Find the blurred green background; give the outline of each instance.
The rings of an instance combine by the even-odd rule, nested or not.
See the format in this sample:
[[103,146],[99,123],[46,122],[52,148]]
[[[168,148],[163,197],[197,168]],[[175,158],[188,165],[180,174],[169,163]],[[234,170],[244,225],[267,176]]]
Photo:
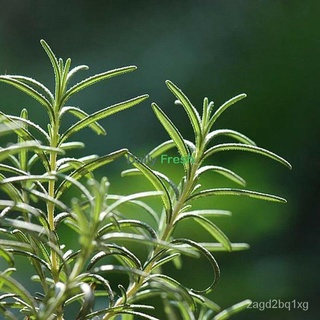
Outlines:
[[[53,84],[51,66],[39,43],[39,39],[45,39],[60,58],[72,57],[73,65],[86,64],[90,66],[89,74],[127,65],[138,65],[138,70],[131,74],[115,78],[82,92],[71,102],[89,112],[146,92],[151,98],[143,104],[109,118],[102,122],[109,134],[104,138],[90,133],[77,137],[86,140],[87,153],[103,154],[125,146],[137,155],[142,156],[153,147],[167,139],[167,135],[156,119],[150,107],[151,101],[156,101],[172,119],[186,137],[191,138],[191,128],[182,109],[173,105],[174,98],[163,83],[168,78],[180,87],[200,111],[205,95],[218,106],[236,94],[245,92],[249,97],[226,112],[217,123],[218,127],[232,128],[249,136],[260,146],[276,152],[291,162],[293,168],[292,173],[276,163],[258,156],[231,152],[216,159],[246,178],[249,189],[278,194],[289,200],[286,205],[241,198],[210,199],[202,206],[220,209],[231,209],[234,217],[218,220],[217,224],[225,231],[233,242],[249,242],[251,249],[244,252],[215,254],[223,273],[221,281],[210,297],[224,308],[246,298],[259,302],[272,300],[308,302],[308,312],[301,309],[281,309],[251,310],[238,315],[233,319],[316,319],[319,312],[319,252],[320,144],[319,106],[320,2],[291,0],[276,1],[254,0],[232,1],[146,1],[121,0],[91,1],[22,1],[0,1],[0,73],[22,74],[34,77],[50,86]],[[27,107],[33,119],[45,125],[43,109],[30,99],[2,83],[0,89],[0,109],[16,115],[22,107]],[[204,288],[208,267],[204,262],[186,260],[182,270],[167,270],[181,281],[196,288]],[[105,168],[102,173],[110,178],[113,192],[125,194],[139,190],[145,181],[119,177],[120,170],[128,167],[124,160],[116,165]],[[186,223],[178,232],[197,240],[208,240],[205,234]],[[204,184],[224,186],[225,180],[209,174]],[[164,169],[178,178],[179,170],[169,166]]]

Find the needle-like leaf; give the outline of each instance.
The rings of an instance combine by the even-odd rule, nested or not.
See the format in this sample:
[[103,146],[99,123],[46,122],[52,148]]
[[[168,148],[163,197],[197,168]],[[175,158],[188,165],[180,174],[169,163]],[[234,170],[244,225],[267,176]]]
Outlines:
[[201,137],[201,122],[199,114],[195,107],[192,105],[190,101],[184,93],[174,84],[171,81],[167,80],[166,83],[167,86],[170,90],[176,97],[181,103],[185,110],[189,118],[195,133],[195,138],[198,139]]
[[284,165],[290,169],[292,168],[292,167],[289,162],[284,159],[276,154],[263,148],[258,147],[256,146],[237,143],[226,143],[224,144],[219,144],[212,147],[207,150],[204,154],[203,160],[204,159],[205,159],[217,152],[226,151],[246,151],[263,155],[264,156],[268,157]]
[[17,80],[13,78],[9,75],[4,75],[0,76],[0,81],[3,82],[7,83],[15,87],[33,98],[46,108],[47,111],[50,118],[51,119],[55,118],[54,117],[53,110],[50,102],[40,93],[28,85],[21,81]]
[[[83,165],[71,173],[70,176],[72,179],[77,180],[88,173],[93,171],[100,167],[105,165],[113,161],[126,154],[127,153],[127,149],[122,149],[120,150],[119,150],[99,158],[93,160]],[[56,199],[59,199],[63,192],[72,185],[72,182],[66,179],[64,179],[56,190],[56,196],[55,194]]]
[[227,195],[246,196],[258,199],[271,201],[287,203],[285,199],[277,196],[259,192],[249,190],[230,188],[215,188],[213,189],[205,190],[201,191],[198,193],[194,194],[188,198],[188,201],[197,199],[203,197],[219,195]]
[[[174,142],[180,154],[184,159],[188,159],[190,155],[186,145],[182,136],[178,129],[176,127],[161,109],[154,103],[153,102],[152,107],[154,112],[161,123],[166,130],[167,132]],[[186,172],[188,172],[189,168],[189,164],[190,165],[188,161],[183,161],[183,164]]]
[[162,181],[153,171],[153,170],[143,163],[136,157],[132,154],[128,152],[127,158],[129,155],[131,159],[136,159],[133,163],[134,166],[150,181],[157,191],[163,192],[162,193],[161,198],[163,202],[166,212],[168,221],[170,220],[172,212],[172,205],[169,193],[166,187]]
[[216,111],[211,118],[208,124],[208,129],[210,130],[215,122],[220,116],[224,111],[237,102],[245,98],[246,96],[246,94],[240,94],[232,98],[226,102],[220,107]]
[[63,133],[60,140],[60,143],[64,142],[71,135],[77,132],[82,129],[87,127],[93,123],[94,123],[113,114],[131,107],[136,105],[148,98],[148,95],[143,95],[132,99],[122,102],[106,108],[100,110],[84,118],[76,123]]
[[116,69],[101,73],[85,79],[75,85],[68,90],[65,94],[62,99],[62,103],[64,103],[74,94],[96,83],[113,77],[119,75],[131,72],[137,69],[135,66],[127,66],[129,67],[125,67]]

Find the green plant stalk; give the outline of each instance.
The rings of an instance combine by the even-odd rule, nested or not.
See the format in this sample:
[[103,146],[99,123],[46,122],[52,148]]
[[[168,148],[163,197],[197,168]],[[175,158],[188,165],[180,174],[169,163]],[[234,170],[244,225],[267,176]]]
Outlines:
[[[55,122],[51,123],[50,144],[51,147],[56,147],[58,143],[59,127],[59,120],[55,116]],[[59,271],[58,273],[59,264],[58,257],[55,251],[52,248],[50,253],[51,257],[52,271],[53,280],[54,280],[56,284],[59,280]],[[50,231],[54,231],[55,229],[54,223],[55,207],[54,203],[49,202],[47,205],[48,223],[49,223]],[[50,152],[50,168],[51,172],[55,172],[56,168],[57,154],[54,152]],[[55,180],[50,180],[48,183],[48,193],[49,197],[54,197],[55,189]]]
[[[175,204],[172,215],[171,219],[166,225],[161,236],[160,235],[160,240],[165,242],[169,241],[172,234],[174,230],[174,222],[183,206],[190,195],[192,191],[197,180],[195,179],[196,173],[201,163],[201,158],[205,147],[202,138],[201,145],[195,156],[195,161],[190,168],[190,175],[186,174],[187,180],[185,187],[180,197]],[[133,283],[126,293],[128,300],[136,294],[143,284],[146,276],[141,276],[138,281]],[[142,271],[149,275],[151,272],[156,261],[154,263],[148,264],[146,268]],[[109,320],[117,314],[110,312],[103,317],[103,320]],[[115,307],[121,306],[124,302],[124,298],[120,297],[116,302],[114,306]],[[152,256],[156,255],[160,249],[158,245],[153,251]]]

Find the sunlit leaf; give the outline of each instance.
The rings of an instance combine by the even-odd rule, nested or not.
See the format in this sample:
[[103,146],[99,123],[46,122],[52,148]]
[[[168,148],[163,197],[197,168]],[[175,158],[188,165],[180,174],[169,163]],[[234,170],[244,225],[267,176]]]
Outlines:
[[233,143],[227,143],[223,144],[219,144],[212,147],[207,150],[204,154],[203,160],[204,159],[205,159],[213,154],[217,152],[226,151],[246,151],[263,155],[281,163],[290,169],[292,168],[289,162],[284,159],[276,154],[263,148],[258,147],[256,146],[243,144]]
[[[188,211],[182,214],[189,215],[193,215],[210,216],[214,217],[225,216],[231,216],[231,212],[226,210],[205,209],[201,210],[198,210]],[[180,217],[180,214],[179,215]]]
[[[152,170],[154,174],[155,174],[169,184],[173,191],[177,200],[179,197],[179,191],[177,187],[173,181],[168,177],[164,174],[158,171],[154,170]],[[129,169],[121,172],[121,174],[124,178],[126,176],[137,175],[141,175],[142,173],[140,170],[136,169]]]
[[[61,110],[60,115],[64,114],[65,113],[70,113],[75,116],[81,120],[88,117],[89,115],[84,111],[79,108],[70,106],[66,107],[63,107]],[[106,133],[103,127],[96,122],[92,122],[88,127],[89,127],[95,132],[98,134],[106,134]]]
[[166,242],[158,239],[148,238],[145,237],[140,235],[130,233],[120,232],[111,232],[113,233],[109,233],[102,236],[101,239],[105,241],[111,241],[113,242],[117,240],[127,241],[132,242],[136,242],[145,245],[159,246],[157,247],[162,248],[172,249],[175,251],[180,252],[186,255],[193,257],[198,257],[199,255],[194,251],[190,251],[190,249],[187,249],[173,243]]
[[[150,214],[150,215],[156,223],[156,225],[159,225],[159,219],[157,214],[155,210],[144,202],[143,201],[135,200],[130,200],[126,203],[132,204],[144,209],[146,212]],[[107,199],[114,199],[118,200],[123,197],[121,196],[108,194]]]
[[153,171],[153,170],[143,163],[136,157],[133,154],[129,153],[125,156],[130,156],[130,157],[135,159],[135,161],[133,161],[133,165],[150,181],[157,191],[162,192],[161,198],[163,202],[164,206],[166,210],[168,222],[170,220],[172,207],[170,196],[166,187],[162,181]]
[[237,313],[247,309],[249,305],[253,302],[252,301],[248,299],[246,300],[245,300],[236,304],[225,310],[224,310],[218,314],[212,319],[214,320],[224,320],[228,319],[233,315]]
[[215,312],[219,312],[221,310],[220,306],[206,297],[202,295],[197,294],[191,291],[190,290],[190,295],[200,304],[207,308],[209,308],[215,311]]
[[277,196],[259,192],[249,190],[230,188],[215,188],[213,189],[205,190],[201,191],[198,193],[194,194],[188,198],[188,201],[191,200],[197,199],[203,197],[219,195],[227,195],[246,196],[258,199],[272,201],[287,203],[285,199]]
[[226,235],[212,222],[206,218],[204,216],[195,214],[190,212],[185,212],[187,213],[183,213],[178,216],[174,223],[175,225],[179,223],[181,221],[185,219],[191,218],[198,223],[204,228],[219,242],[223,245],[226,250],[231,251],[231,245],[230,241]]
[[230,180],[242,186],[246,186],[246,181],[241,177],[231,170],[227,169],[223,167],[218,166],[208,165],[209,166],[204,166],[197,170],[196,175],[198,177],[202,174],[208,171],[213,171],[218,173],[224,176]]
[[89,69],[89,67],[85,65],[79,65],[81,66],[77,66],[70,70],[67,75],[66,81],[69,82],[72,77],[79,71],[83,70],[85,71]]
[[191,123],[194,130],[196,139],[198,139],[201,135],[201,124],[200,117],[196,109],[191,103],[190,101],[184,93],[174,84],[170,81],[168,80],[167,79],[166,84],[170,90],[176,97],[181,103],[185,110],[189,118]]
[[127,267],[129,267],[136,268],[140,270],[142,269],[142,266],[140,261],[134,254],[124,247],[113,244],[111,245],[112,244],[108,245],[103,245],[99,246],[105,251],[101,251],[94,255],[90,260],[86,268],[88,270],[92,269],[95,264],[105,257],[114,256],[117,258],[118,255],[122,258],[117,260],[125,261],[124,262]]
[[111,230],[113,231],[118,228],[122,229],[123,228],[140,228],[148,232],[151,237],[152,238],[157,239],[157,235],[156,231],[147,224],[138,220],[127,219],[123,220],[118,220],[117,223],[119,225],[115,226],[113,222],[102,227],[99,231],[99,235],[102,235],[106,233]]
[[40,126],[28,119],[23,119],[25,118],[10,115],[6,115],[0,111],[1,118],[2,116],[4,120],[4,121],[8,126],[12,126],[12,131],[13,131],[24,140],[36,140],[36,138],[26,129],[26,125],[32,128],[42,135],[48,141],[50,141],[49,135],[43,130]]
[[148,95],[143,95],[132,99],[122,102],[106,108],[100,110],[84,118],[73,125],[62,134],[60,141],[60,143],[64,142],[65,140],[69,138],[69,136],[94,123],[113,114],[131,107],[136,105],[148,98]]
[[14,265],[14,259],[12,255],[7,251],[0,247],[0,257],[2,257],[7,263],[10,267],[13,267]]
[[227,129],[218,129],[220,130],[215,130],[207,135],[205,140],[207,145],[213,138],[215,138],[219,136],[229,136],[242,143],[250,145],[256,145],[254,141],[253,141],[249,138],[241,133],[238,132],[233,130]]
[[[76,180],[82,177],[90,172],[92,172],[100,167],[105,165],[115,160],[124,155],[128,152],[127,149],[123,149],[119,150],[99,158],[93,160],[83,165],[71,173],[70,176],[73,180]],[[67,180],[65,179],[59,186],[56,190],[56,194],[55,197],[57,200],[61,196],[64,191],[72,185],[72,181]]]
[[175,292],[180,295],[181,299],[185,299],[184,300],[192,310],[196,310],[196,306],[194,301],[190,295],[186,287],[176,280],[171,277],[168,276],[163,274],[152,274],[146,278],[148,282],[152,281],[156,281],[157,285],[166,288],[165,291],[169,291],[171,290]]
[[54,71],[55,79],[55,93],[57,94],[59,92],[61,83],[61,76],[59,68],[58,61],[52,50],[46,42],[42,39],[40,42],[45,51],[48,56],[50,60]]
[[[152,158],[156,158],[160,156],[176,146],[176,145],[173,140],[169,140],[162,143],[156,147],[148,153],[148,156]],[[185,138],[184,141],[184,142],[188,147],[191,153],[196,150],[195,144]]]
[[208,128],[210,129],[223,112],[231,106],[237,102],[245,98],[246,96],[246,94],[240,94],[236,96],[225,102],[223,105],[218,108],[211,118],[208,124]]
[[4,75],[0,76],[0,81],[3,82],[7,83],[15,87],[33,98],[38,101],[42,105],[45,107],[51,119],[54,117],[52,107],[49,101],[40,93],[28,85],[21,81],[17,80],[13,78],[9,75]]
[[2,283],[3,287],[7,288],[11,292],[17,294],[28,306],[33,312],[35,315],[35,306],[34,308],[35,303],[33,298],[31,294],[16,280],[11,277],[6,275],[2,273],[0,273],[0,280]]
[[181,239],[176,239],[172,240],[172,243],[177,244],[186,244],[193,248],[194,248],[199,252],[203,254],[208,261],[209,261],[213,271],[214,277],[214,278],[211,284],[205,289],[201,290],[191,289],[194,293],[201,294],[209,293],[218,282],[220,278],[220,269],[218,263],[209,251],[198,243],[192,240],[188,239],[183,239],[179,238]]
[[74,94],[96,83],[113,77],[119,75],[134,71],[137,68],[134,66],[127,66],[129,67],[125,67],[108,71],[92,76],[83,80],[72,87],[66,92],[62,99],[62,103],[64,103]]
[[[180,154],[184,159],[188,159],[190,155],[186,145],[182,136],[178,129],[176,127],[161,109],[154,103],[153,102],[152,107],[154,112],[161,123],[166,130],[167,132],[174,142]],[[188,172],[189,166],[189,162],[187,161],[183,161],[183,164],[186,172]]]
[[14,79],[20,81],[38,88],[39,89],[43,90],[51,100],[52,102],[54,99],[53,95],[51,92],[48,88],[38,81],[32,78],[18,75],[10,75],[11,79]]
[[172,253],[165,257],[161,259],[160,259],[153,265],[152,270],[154,270],[161,266],[162,265],[177,258],[178,257],[180,257],[180,253]]
[[119,314],[129,314],[134,316],[138,316],[145,319],[152,320],[159,320],[159,318],[156,318],[147,314],[144,313],[131,310],[124,310],[116,313]]

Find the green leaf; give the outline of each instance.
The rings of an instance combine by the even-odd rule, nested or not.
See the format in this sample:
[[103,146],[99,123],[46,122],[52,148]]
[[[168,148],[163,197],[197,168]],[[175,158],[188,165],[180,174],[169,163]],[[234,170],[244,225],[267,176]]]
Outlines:
[[24,256],[28,258],[34,259],[41,263],[42,267],[43,265],[50,273],[51,269],[50,264],[48,263],[37,255],[30,252],[24,250],[14,249],[8,249],[8,251],[13,253],[17,255],[18,254]]
[[[173,181],[164,174],[155,170],[153,170],[153,172],[170,185],[177,199],[179,198],[179,191],[177,187]],[[128,169],[121,172],[122,177],[134,175],[141,175],[142,173],[140,170],[136,169]]]
[[172,212],[172,206],[170,196],[166,187],[160,178],[154,173],[152,169],[151,169],[139,160],[139,159],[129,152],[126,156],[127,157],[131,156],[129,157],[136,160],[132,164],[150,181],[157,191],[159,191],[162,193],[161,198],[165,207],[167,215],[167,220],[170,221]]
[[[212,252],[222,251],[226,251],[226,249],[219,243],[201,243],[203,242],[199,243],[201,245],[209,251]],[[231,250],[232,252],[237,251],[247,250],[251,247],[246,243],[231,243]]]
[[261,148],[256,146],[237,143],[226,143],[224,144],[219,144],[212,147],[207,150],[204,154],[203,160],[215,153],[217,152],[226,151],[246,151],[263,155],[264,156],[268,157],[276,161],[277,161],[290,169],[292,169],[292,167],[289,162],[284,159],[276,154],[263,148]]
[[116,245],[108,245],[106,246],[104,245],[100,248],[105,251],[101,251],[94,255],[90,260],[87,266],[86,265],[86,270],[90,270],[93,266],[103,258],[105,257],[116,256],[120,256],[120,261],[124,263],[127,267],[131,268],[135,268],[141,270],[142,266],[140,261],[134,254],[124,247]]
[[10,267],[14,267],[14,259],[12,255],[8,252],[2,248],[0,246],[0,257],[2,257],[7,263]]
[[60,142],[61,143],[67,139],[68,138],[73,134],[84,128],[88,127],[88,126],[97,121],[107,117],[113,114],[126,109],[136,105],[148,98],[148,95],[142,95],[126,101],[116,104],[106,108],[100,110],[84,118],[73,125],[63,133],[61,137]]
[[206,216],[211,216],[215,217],[224,216],[231,216],[231,212],[226,210],[219,210],[205,209],[203,210],[197,210],[185,212],[185,214],[197,215]]
[[182,247],[179,245],[175,245],[173,242],[171,243],[157,239],[149,238],[139,235],[130,233],[120,232],[112,232],[101,236],[101,240],[106,241],[110,241],[113,243],[120,240],[124,241],[135,242],[145,245],[159,246],[161,248],[171,249],[175,251],[180,252],[186,255],[193,257],[197,257],[200,255],[196,252],[190,250],[190,246],[189,248]]
[[29,233],[34,232],[40,234],[45,233],[45,229],[43,227],[36,224],[25,221],[23,221],[16,219],[12,219],[4,218],[6,219],[2,219],[2,224],[5,225],[11,226],[15,228],[20,230],[24,230]]
[[116,313],[119,314],[127,314],[135,316],[141,317],[145,319],[152,320],[159,320],[159,318],[156,318],[147,314],[140,312],[129,310],[123,310]]
[[74,94],[96,83],[113,77],[116,76],[130,72],[131,72],[137,69],[135,66],[129,66],[121,68],[120,68],[97,74],[82,81],[78,83],[69,89],[64,95],[62,99],[62,104],[63,104]]
[[[90,282],[93,282],[101,284],[104,288],[110,300],[110,304],[111,306],[114,302],[114,294],[111,287],[109,283],[106,279],[101,276],[97,274],[86,273],[83,273],[77,277],[82,281],[90,280]],[[66,301],[66,304],[68,304],[68,301],[72,299],[71,297],[70,299]]]
[[97,273],[106,272],[109,274],[109,272],[115,272],[126,273],[130,275],[136,275],[145,277],[148,275],[142,270],[140,270],[135,268],[117,265],[111,264],[107,264],[109,265],[104,265],[97,267],[92,270],[93,273]]
[[228,129],[218,129],[220,130],[215,130],[207,135],[205,140],[207,145],[213,138],[215,138],[219,136],[229,136],[233,138],[242,143],[250,145],[256,145],[255,142],[246,136],[236,131]]
[[207,122],[210,115],[209,105],[209,101],[207,97],[205,97],[203,101],[203,107],[201,121],[201,126],[203,131],[205,128],[205,126]]
[[58,148],[54,148],[40,145],[39,142],[35,141],[25,141],[27,142],[23,142],[12,145],[6,148],[0,148],[0,161],[1,161],[10,156],[21,152],[21,150],[25,150],[25,149],[29,151],[32,150],[37,150],[53,152],[63,154],[63,150],[62,150]]
[[23,212],[29,212],[35,215],[35,216],[39,216],[40,212],[41,213],[40,209],[38,209],[28,204],[22,202],[18,202],[7,200],[0,200],[0,208],[8,208]]
[[37,101],[46,108],[47,111],[50,118],[51,119],[55,118],[54,117],[52,106],[48,100],[40,93],[34,89],[23,82],[20,81],[13,78],[9,75],[4,75],[0,76],[0,81],[11,85],[30,96]]
[[27,192],[44,201],[46,204],[51,203],[62,210],[69,212],[70,210],[63,202],[58,200],[53,197],[49,196],[47,193],[43,193],[36,190],[27,189],[23,189]]
[[[150,157],[155,158],[165,153],[169,150],[176,146],[175,142],[173,140],[169,140],[162,143],[149,152],[148,155]],[[191,153],[196,150],[196,148],[194,144],[191,141],[184,139],[184,143],[189,147],[190,153]]]
[[32,296],[31,295],[19,282],[11,277],[6,275],[2,273],[0,273],[0,280],[5,288],[11,293],[13,293],[19,296],[28,306],[32,311],[32,312],[35,316],[36,313],[35,308],[35,303]]
[[28,119],[23,119],[25,118],[10,115],[10,116],[5,114],[0,111],[0,115],[6,120],[10,122],[10,126],[12,126],[12,130],[20,137],[24,140],[36,140],[36,138],[23,126],[29,126],[31,127],[44,136],[49,143],[50,139],[50,138],[48,134],[38,125]]
[[224,310],[218,314],[212,319],[215,320],[226,320],[228,319],[235,314],[239,313],[239,312],[247,309],[249,305],[253,302],[251,300],[247,299],[243,301],[236,304],[225,310]]
[[[64,107],[61,109],[60,116],[61,116],[65,113],[70,113],[75,116],[81,120],[88,117],[89,115],[84,111],[79,108],[70,106],[66,107]],[[96,122],[94,122],[88,126],[90,128],[99,135],[105,135],[106,133],[104,129],[101,125]]]
[[55,79],[55,93],[56,97],[59,95],[61,87],[61,74],[58,61],[56,57],[51,49],[47,43],[42,39],[40,42],[42,46],[50,60],[54,71]]
[[153,196],[161,196],[162,194],[162,192],[156,191],[150,191],[148,192],[143,192],[131,194],[126,196],[122,196],[115,202],[108,206],[106,210],[104,210],[104,211],[100,218],[103,219],[111,212],[117,208],[119,206],[127,202],[129,202],[136,199]]
[[[111,162],[126,154],[128,152],[127,149],[123,149],[119,150],[104,156],[97,159],[95,159],[83,165],[77,169],[72,172],[69,177],[75,180],[76,180],[87,174],[89,173],[87,172],[92,172],[98,168]],[[56,190],[55,198],[57,199],[61,196],[63,192],[73,184],[72,181],[65,179],[59,186]]]
[[193,291],[189,292],[192,297],[198,302],[202,305],[207,308],[209,308],[215,311],[215,312],[219,312],[221,310],[220,306],[219,306],[214,302],[202,295],[194,294],[196,293],[192,292]]
[[248,190],[239,189],[231,188],[213,188],[215,189],[210,189],[201,191],[198,193],[190,196],[187,200],[188,201],[197,199],[203,197],[219,195],[227,195],[246,196],[258,199],[271,201],[287,203],[285,199],[277,196],[259,192]]
[[31,85],[32,85],[38,88],[39,89],[43,90],[51,100],[52,102],[54,99],[54,97],[50,90],[48,88],[38,81],[32,78],[18,75],[10,75],[11,78],[25,83]]
[[[64,86],[65,87],[66,87],[68,80],[67,81],[68,77],[71,64],[71,60],[72,59],[68,58],[65,63],[64,68],[62,68],[63,70],[61,72],[62,78],[61,82]],[[62,67],[63,65],[63,60],[62,62]]]
[[[87,163],[98,158],[98,156],[96,155],[91,155],[89,156],[77,159],[75,158],[63,158],[58,160],[57,163],[57,171],[60,173],[62,173],[69,170],[76,169],[77,169]],[[92,177],[92,174],[90,173],[89,172],[88,177]]]
[[195,293],[200,294],[204,294],[209,293],[218,282],[220,278],[220,269],[218,263],[209,251],[198,243],[192,240],[188,239],[173,239],[175,240],[171,241],[172,243],[185,245],[185,244],[189,245],[189,248],[194,248],[199,252],[203,254],[210,263],[214,274],[214,278],[212,282],[206,289],[200,290],[190,289]]
[[169,89],[176,97],[181,103],[185,110],[189,118],[193,128],[195,135],[196,139],[198,139],[201,135],[201,123],[199,114],[195,107],[192,105],[190,101],[184,93],[174,84],[170,81],[168,80],[167,79],[166,84]]
[[[186,145],[182,136],[176,127],[161,109],[154,103],[152,103],[152,107],[154,112],[161,123],[166,130],[167,132],[174,142],[180,154],[183,158],[188,159],[190,155]],[[184,161],[183,164],[185,168],[185,171],[188,172],[189,166],[189,161]]]
[[208,124],[208,131],[212,127],[215,122],[225,110],[229,108],[230,106],[243,99],[246,97],[246,94],[240,94],[232,98],[226,102],[221,106],[216,111],[211,118]]
[[1,185],[1,183],[5,178],[5,176],[1,174],[0,175],[0,185],[1,189],[9,195],[11,199],[15,201],[15,202],[22,201],[22,196],[20,192],[12,183],[8,183],[4,184]]
[[197,170],[196,172],[196,176],[198,177],[205,172],[209,171],[213,171],[218,173],[224,176],[234,182],[242,186],[246,186],[246,181],[241,177],[232,171],[223,167],[218,166],[208,165],[209,166],[204,166]]
[[9,240],[0,239],[0,245],[2,248],[6,248],[7,247],[8,249],[13,248],[17,248],[24,251],[32,251],[32,246],[31,248],[30,244],[25,243],[17,241]]
[[0,182],[0,186],[1,184],[12,183],[29,181],[36,181],[40,182],[41,181],[47,182],[51,180],[51,181],[56,179],[55,176],[34,175],[26,175],[24,176],[17,176],[6,178],[1,181]]
[[[150,214],[150,215],[153,219],[155,221],[156,225],[159,225],[159,220],[158,215],[154,209],[142,201],[136,200],[128,200],[127,203],[138,206],[138,207],[143,208],[146,212]],[[123,197],[121,196],[108,194],[107,197],[107,199],[114,199],[118,200]]]
[[150,281],[156,281],[156,285],[165,287],[164,292],[169,291],[173,291],[180,295],[181,299],[183,299],[193,311],[197,308],[194,301],[188,291],[181,283],[174,279],[166,275],[162,274],[152,274],[148,276],[146,280],[149,282]]
[[84,71],[89,69],[90,68],[86,65],[81,65],[76,67],[75,67],[69,71],[67,77],[66,82],[69,82],[72,77],[79,71],[84,70]]
[[61,143],[60,146],[61,149],[64,150],[68,150],[80,148],[84,148],[85,146],[86,145],[82,142],[73,141],[71,142]]
[[231,245],[230,241],[226,235],[213,223],[209,220],[201,215],[198,215],[191,212],[187,212],[179,215],[178,216],[176,220],[174,221],[174,225],[187,218],[191,218],[193,219],[209,232],[216,240],[222,244],[227,251],[231,251]]
[[176,258],[180,257],[182,255],[179,253],[173,253],[159,260],[155,263],[153,265],[151,271],[155,270],[156,269],[162,265],[170,261],[171,261]]
[[[17,320],[19,319],[15,317],[13,313],[8,310],[6,310],[0,303],[0,312],[3,316],[4,318],[2,319],[11,320]],[[6,299],[5,298],[3,294],[1,297],[0,295],[0,300]]]
[[116,226],[114,223],[110,223],[102,227],[98,232],[99,236],[100,236],[110,231],[110,230],[114,230],[119,228],[121,230],[124,228],[134,228],[132,229],[140,228],[148,232],[151,237],[152,238],[157,239],[157,234],[155,230],[147,224],[141,221],[137,220],[130,219],[127,219],[123,220],[118,220]]

